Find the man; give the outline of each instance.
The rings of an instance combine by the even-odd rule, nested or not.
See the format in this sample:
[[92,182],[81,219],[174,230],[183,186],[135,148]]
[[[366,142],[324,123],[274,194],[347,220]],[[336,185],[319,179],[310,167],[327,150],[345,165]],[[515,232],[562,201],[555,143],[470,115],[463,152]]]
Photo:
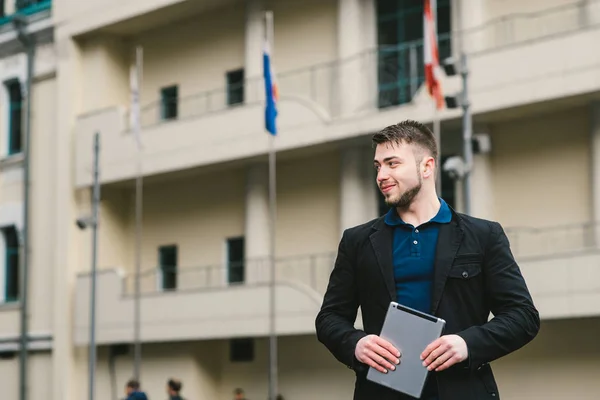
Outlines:
[[168,380],[167,385],[167,392],[169,396],[169,400],[185,400],[180,396],[180,392],[182,388],[182,384],[180,380],[174,379],[172,378]]
[[247,400],[244,393],[243,389],[239,388],[236,388],[234,391],[234,400]]
[[133,379],[127,382],[125,390],[126,394],[126,400],[149,400],[144,392],[140,390],[140,384],[137,380]]
[[[385,216],[345,231],[339,245],[337,258],[316,324],[318,338],[338,360],[357,372],[354,400],[396,400],[413,398],[366,380],[369,366],[385,373],[401,361],[401,352],[379,336],[390,301],[395,301],[446,320],[445,333],[425,349],[419,349],[424,364],[430,372],[421,399],[458,400],[498,399],[499,395],[489,362],[521,348],[535,337],[539,329],[539,316],[520,271],[511,253],[508,240],[501,226],[497,223],[455,213],[436,193],[435,184],[438,156],[434,136],[428,128],[416,121],[405,121],[384,129],[373,136],[373,142],[376,147],[374,161],[378,185],[391,209]],[[358,306],[361,306],[364,331],[354,329]],[[490,311],[495,318],[488,321]]]

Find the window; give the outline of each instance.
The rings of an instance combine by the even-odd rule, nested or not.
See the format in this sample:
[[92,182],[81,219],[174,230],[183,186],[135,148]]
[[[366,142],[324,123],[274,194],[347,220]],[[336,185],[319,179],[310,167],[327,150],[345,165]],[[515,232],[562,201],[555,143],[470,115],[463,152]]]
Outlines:
[[[379,106],[381,108],[403,104],[411,101],[416,91],[424,81],[424,64],[422,43],[414,42],[423,39],[423,0],[377,0],[377,6],[378,66]],[[450,56],[450,21],[451,15],[450,0],[437,0],[437,21],[439,56],[441,61]]]
[[172,290],[177,288],[177,246],[173,245],[168,246],[163,246],[159,248],[159,262],[161,274],[161,289],[166,290]]
[[4,277],[3,298],[4,302],[14,302],[19,300],[20,285],[19,268],[19,245],[17,232],[15,226],[2,228],[2,235],[4,243]]
[[4,83],[8,94],[9,103],[8,108],[8,156],[22,152],[22,118],[23,100],[21,90],[21,86],[18,80],[11,80]]
[[234,339],[230,340],[230,362],[249,362],[253,361],[254,357],[254,340],[251,338],[242,338],[238,339]]
[[164,120],[176,119],[178,116],[178,86],[174,85],[169,87],[163,88],[161,91],[161,118]]
[[230,105],[240,104],[244,102],[244,68],[228,72],[227,73],[227,104]]
[[237,238],[232,238],[227,240],[227,261],[228,283],[243,283],[245,280],[245,267],[244,263],[245,255],[244,249],[245,243],[244,237],[239,237]]
[[47,3],[50,1],[48,0],[16,0],[16,7],[17,11],[22,10],[29,7],[43,3]]
[[0,18],[5,16],[6,15],[5,10],[5,2],[4,0],[0,0]]

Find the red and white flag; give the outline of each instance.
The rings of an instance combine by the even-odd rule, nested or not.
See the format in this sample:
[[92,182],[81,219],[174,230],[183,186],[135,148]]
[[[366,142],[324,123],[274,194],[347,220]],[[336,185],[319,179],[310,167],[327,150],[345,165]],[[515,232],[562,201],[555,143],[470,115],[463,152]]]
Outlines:
[[424,47],[425,79],[428,91],[436,103],[436,109],[442,109],[444,105],[444,98],[442,92],[440,79],[438,74],[439,68],[438,43],[437,36],[436,19],[435,17],[437,8],[436,4],[436,0],[424,0]]

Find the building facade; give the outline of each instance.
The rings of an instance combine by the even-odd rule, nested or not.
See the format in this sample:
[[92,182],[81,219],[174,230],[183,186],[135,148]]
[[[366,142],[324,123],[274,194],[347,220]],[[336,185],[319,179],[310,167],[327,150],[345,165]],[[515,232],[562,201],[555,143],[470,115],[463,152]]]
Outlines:
[[[50,7],[29,15],[49,39],[39,40],[33,85],[32,124],[29,326],[30,344],[28,387],[29,398],[74,399],[86,396],[92,232],[78,229],[76,219],[90,214],[94,133],[101,134],[101,190],[97,304],[97,398],[117,398],[133,373],[134,291],[136,256],[135,190],[138,173],[143,176],[143,224],[141,240],[141,382],[151,398],[165,397],[165,381],[173,375],[183,380],[186,399],[229,399],[234,388],[243,387],[250,399],[267,397],[269,313],[269,210],[267,157],[270,139],[264,128],[262,58],[264,9],[274,11],[274,60],[280,92],[277,151],[276,289],[276,330],[279,340],[279,389],[286,399],[347,399],[353,391],[353,374],[330,355],[314,336],[314,325],[342,231],[386,212],[376,187],[369,134],[407,118],[433,123],[433,103],[423,88],[422,2],[405,0],[129,0],[54,0]],[[529,346],[492,364],[504,399],[564,398],[593,399],[600,388],[594,377],[600,373],[600,347],[593,338],[600,327],[599,217],[600,201],[600,54],[592,50],[600,38],[600,1],[534,0],[438,0],[437,16],[441,58],[468,55],[469,94],[477,143],[472,175],[471,214],[503,223],[543,321],[540,334]],[[15,84],[24,82],[24,53],[15,46],[13,27],[0,32],[0,72],[4,77],[0,131],[0,219],[5,263],[1,275],[0,333],[7,343],[0,351],[0,377],[9,399],[18,398],[19,294],[15,287],[23,213],[23,168],[16,125],[23,94]],[[141,152],[137,149],[130,125],[130,70],[136,47],[144,49],[141,88]],[[436,114],[441,121],[441,161],[462,153],[461,111],[448,109]],[[461,182],[441,171],[443,197],[460,212],[464,201]],[[445,94],[460,90],[459,77],[443,78]]]

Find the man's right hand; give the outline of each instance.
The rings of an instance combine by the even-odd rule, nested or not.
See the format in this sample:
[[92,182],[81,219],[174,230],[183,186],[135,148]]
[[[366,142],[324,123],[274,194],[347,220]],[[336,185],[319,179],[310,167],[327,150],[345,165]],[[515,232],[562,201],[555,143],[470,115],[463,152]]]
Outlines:
[[355,356],[357,360],[378,370],[383,373],[387,373],[388,370],[395,370],[395,365],[399,364],[399,359],[401,354],[392,344],[376,335],[368,335],[359,340],[355,349]]

